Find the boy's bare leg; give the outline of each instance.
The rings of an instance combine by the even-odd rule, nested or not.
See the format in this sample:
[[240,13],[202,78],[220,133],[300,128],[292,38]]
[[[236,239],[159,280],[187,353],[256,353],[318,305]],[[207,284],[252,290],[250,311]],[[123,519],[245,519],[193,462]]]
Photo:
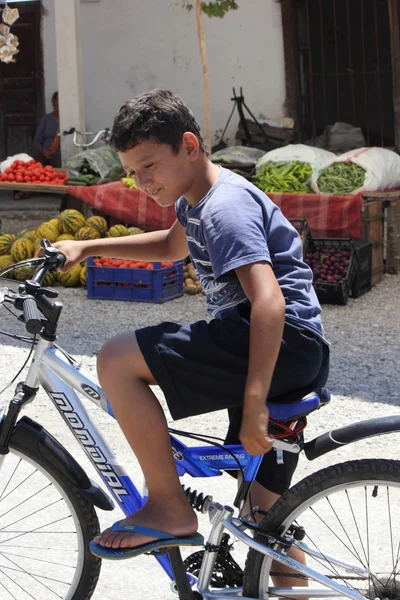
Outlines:
[[[279,498],[279,495],[268,490],[256,481],[252,484],[251,491],[251,499],[253,507],[257,506],[262,510],[267,512]],[[306,579],[281,576],[274,576],[273,581],[275,586],[284,587],[308,586],[308,582]],[[292,547],[288,554],[289,557],[303,564],[306,564],[304,552],[296,548]],[[272,570],[275,572],[290,572],[289,568],[275,561],[272,564]],[[250,510],[249,500],[242,514],[248,514]],[[264,517],[262,514],[256,514],[256,522],[261,522]]]
[[[117,419],[142,468],[148,489],[148,499],[144,507],[133,515],[123,520],[123,524],[134,524],[154,528],[178,536],[193,535],[197,530],[197,517],[187,501],[180,484],[172,454],[166,419],[162,408],[148,384],[156,384],[138,346],[134,332],[115,337],[105,344],[98,356],[97,367],[100,382],[108,398]],[[155,539],[141,534],[106,531],[95,538],[95,542],[107,547],[118,548],[132,548],[149,542]]]

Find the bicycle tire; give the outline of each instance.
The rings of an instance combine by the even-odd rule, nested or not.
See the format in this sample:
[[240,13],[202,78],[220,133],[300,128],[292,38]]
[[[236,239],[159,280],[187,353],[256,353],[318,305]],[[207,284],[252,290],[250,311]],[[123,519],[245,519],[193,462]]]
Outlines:
[[[331,499],[338,491],[348,495],[358,486],[367,490],[367,485],[382,486],[386,483],[391,489],[396,487],[396,493],[400,494],[400,461],[381,459],[362,459],[334,465],[316,472],[302,480],[285,493],[270,510],[260,525],[262,530],[271,534],[284,534],[295,520],[300,525],[298,518],[304,517],[306,511],[313,507],[321,500]],[[266,598],[265,591],[270,582],[271,566],[271,560],[266,556],[250,548],[247,556],[244,573],[243,596],[254,598]],[[398,577],[399,550],[397,550],[397,558],[396,569],[394,577]],[[261,535],[256,535],[257,542],[265,543],[265,537]],[[396,535],[395,544],[400,549],[400,539]],[[326,555],[332,554],[328,542]],[[393,583],[399,590],[399,583],[394,579]],[[378,583],[377,577],[371,585]],[[382,593],[385,598],[388,592],[383,593],[382,587]]]
[[[25,460],[33,466],[37,465],[41,474],[48,478],[51,484],[55,487],[69,509],[71,509],[76,513],[72,517],[76,526],[77,535],[82,551],[78,562],[79,566],[75,567],[73,579],[64,594],[64,600],[89,600],[93,594],[99,578],[102,560],[90,554],[89,543],[100,531],[97,515],[94,506],[81,495],[77,487],[73,484],[59,472],[42,456],[32,446],[28,449],[23,442],[10,441],[10,452]],[[3,551],[8,546],[1,546]],[[3,554],[7,558],[7,553]]]

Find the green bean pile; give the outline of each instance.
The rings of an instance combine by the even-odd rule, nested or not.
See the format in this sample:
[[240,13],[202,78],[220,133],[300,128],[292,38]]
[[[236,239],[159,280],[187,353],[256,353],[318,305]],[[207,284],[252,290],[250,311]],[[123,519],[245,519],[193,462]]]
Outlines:
[[286,162],[273,162],[271,161],[264,164],[257,175],[253,179],[254,184],[266,193],[308,193],[310,190],[307,184],[312,174],[312,168],[310,164],[298,161]]
[[321,193],[325,193],[335,195],[346,195],[350,194],[355,190],[363,186],[365,179],[366,171],[358,165],[350,162],[335,162],[324,170],[318,179],[318,187]]

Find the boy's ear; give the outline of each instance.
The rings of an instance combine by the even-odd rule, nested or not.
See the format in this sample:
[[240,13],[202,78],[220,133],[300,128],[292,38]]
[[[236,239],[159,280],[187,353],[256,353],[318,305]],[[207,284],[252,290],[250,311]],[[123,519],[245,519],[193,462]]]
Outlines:
[[200,146],[198,138],[191,132],[185,132],[182,137],[182,144],[187,156],[191,160],[195,160],[198,158],[200,150]]

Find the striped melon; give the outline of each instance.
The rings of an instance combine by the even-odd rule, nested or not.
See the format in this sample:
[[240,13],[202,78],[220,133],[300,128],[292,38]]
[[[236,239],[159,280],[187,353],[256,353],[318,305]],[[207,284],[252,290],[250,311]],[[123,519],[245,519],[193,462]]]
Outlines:
[[34,244],[29,240],[24,238],[16,239],[11,248],[10,253],[15,262],[20,262],[33,257],[34,255]]
[[76,232],[75,237],[76,240],[87,240],[100,238],[101,236],[100,232],[93,228],[88,226],[84,226]]
[[74,209],[66,209],[60,213],[59,217],[60,227],[61,233],[74,234],[81,228],[85,225],[85,218],[82,213]]
[[[13,265],[15,261],[12,259],[11,255],[2,255],[4,256],[0,256],[0,271],[1,271],[6,268]],[[13,272],[11,271],[5,275],[5,277],[10,278],[12,278],[12,274]]]
[[74,240],[76,240],[75,239],[74,235],[70,234],[61,234],[57,239],[57,241]]
[[108,226],[106,219],[100,216],[93,216],[86,220],[86,225],[95,229],[101,234],[103,235],[107,232]]
[[62,233],[61,230],[60,222],[58,218],[54,218],[50,220],[49,219],[48,224],[49,224],[53,225],[59,232],[60,235]]
[[11,247],[16,239],[16,236],[13,234],[3,234],[0,238],[0,256],[10,254]]
[[83,267],[82,268],[80,274],[80,282],[82,286],[87,287],[87,267],[85,266]]
[[80,275],[82,268],[80,264],[78,264],[71,268],[67,273],[58,273],[58,280],[60,284],[66,287],[72,287],[78,285],[80,282]]
[[129,227],[128,229],[129,235],[134,235],[144,233],[144,230],[141,229],[137,227]]
[[29,267],[27,266],[23,266],[23,267],[16,269],[13,271],[13,275],[14,279],[16,279],[20,281],[25,281],[31,278],[35,272],[35,268]]
[[118,225],[111,226],[106,235],[108,237],[117,237],[128,236],[129,234],[128,228],[121,224],[116,224]]
[[33,242],[37,241],[36,230],[25,230],[26,232],[23,237]]
[[36,234],[40,239],[47,238],[51,243],[55,242],[60,234],[59,228],[53,223],[47,222],[43,222],[38,228]]
[[42,286],[52,286],[56,284],[58,280],[57,272],[53,273],[48,272],[42,281]]
[[17,232],[16,236],[17,240],[19,238],[25,237],[25,236],[28,232],[29,231],[26,227],[25,229],[23,229],[18,232]]
[[34,249],[34,255],[35,257],[37,253],[41,247],[41,238],[37,238],[33,241]]

